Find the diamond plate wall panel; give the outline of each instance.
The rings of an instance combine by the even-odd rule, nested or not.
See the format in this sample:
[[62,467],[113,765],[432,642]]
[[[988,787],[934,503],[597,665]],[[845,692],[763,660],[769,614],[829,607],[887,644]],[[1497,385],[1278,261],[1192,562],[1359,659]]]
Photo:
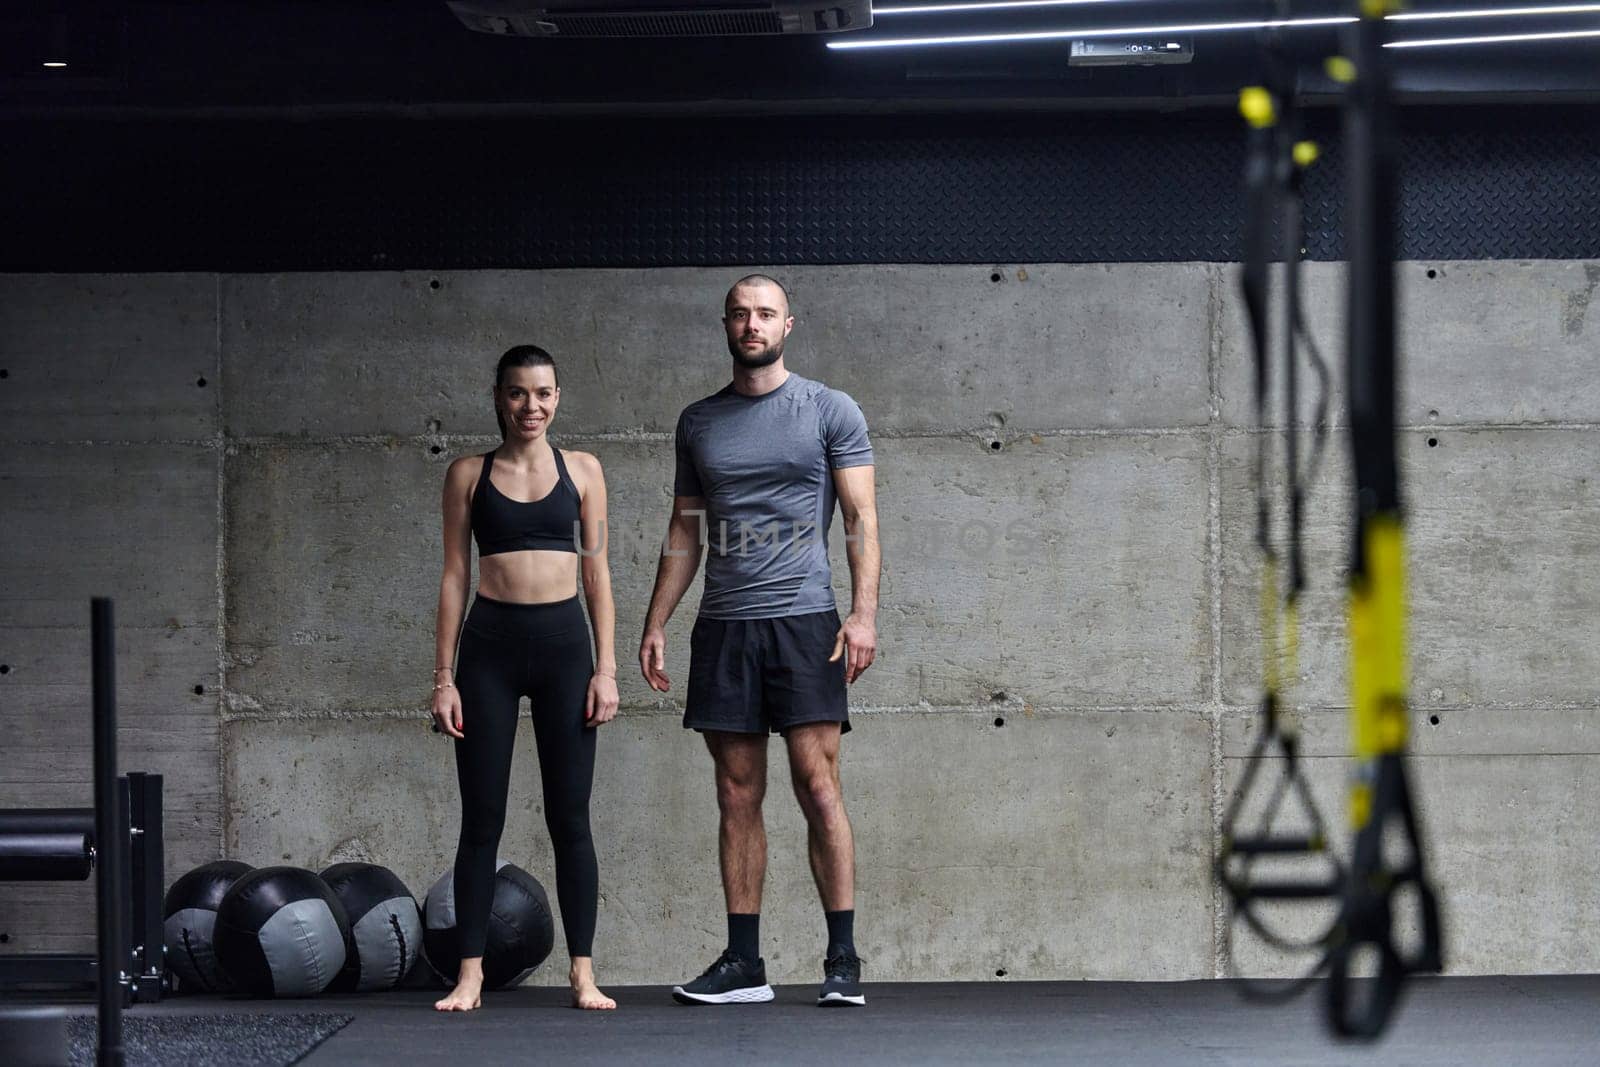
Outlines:
[[[1207,111],[1175,114],[895,117],[416,121],[111,123],[11,123],[0,127],[10,148],[0,219],[11,239],[0,245],[0,271],[276,270],[685,266],[741,264],[1230,261],[1238,257],[1242,139],[1237,121]],[[1569,108],[1414,110],[1404,133],[1400,255],[1432,259],[1600,257],[1600,143]],[[1321,113],[1314,129],[1330,150],[1309,181],[1307,249],[1312,259],[1339,259],[1340,159],[1333,113]]]

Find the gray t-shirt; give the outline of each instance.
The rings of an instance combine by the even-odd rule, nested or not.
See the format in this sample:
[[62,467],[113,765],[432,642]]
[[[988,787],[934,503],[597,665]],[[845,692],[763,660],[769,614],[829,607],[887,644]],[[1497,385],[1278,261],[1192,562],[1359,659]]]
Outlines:
[[700,616],[721,620],[776,618],[826,611],[835,607],[826,541],[836,502],[831,470],[874,464],[866,421],[858,405],[846,394],[791,372],[781,387],[760,397],[745,397],[730,386],[685,408],[677,424],[675,496],[704,497],[708,507],[700,535],[708,547]]

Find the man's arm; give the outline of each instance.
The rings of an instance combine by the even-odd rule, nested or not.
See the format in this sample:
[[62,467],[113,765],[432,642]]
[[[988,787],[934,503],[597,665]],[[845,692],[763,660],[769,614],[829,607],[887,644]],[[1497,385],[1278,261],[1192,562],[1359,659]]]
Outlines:
[[833,470],[832,474],[846,534],[846,552],[852,579],[852,601],[850,613],[844,621],[830,662],[845,655],[846,681],[852,683],[874,662],[877,646],[876,623],[881,563],[875,495],[875,466],[865,465]]
[[664,670],[665,625],[693,580],[705,548],[706,500],[697,496],[675,496],[671,516],[646,619],[639,652],[642,675],[653,690],[666,692],[671,683]]

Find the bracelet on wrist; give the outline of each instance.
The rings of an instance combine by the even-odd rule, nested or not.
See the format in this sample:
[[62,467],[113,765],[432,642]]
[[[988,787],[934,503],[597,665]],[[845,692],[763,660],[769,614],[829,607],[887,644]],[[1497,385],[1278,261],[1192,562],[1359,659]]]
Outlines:
[[432,689],[436,692],[443,689],[452,689],[456,687],[452,684],[454,683],[446,682],[445,683],[435,684]]
[[439,673],[443,671],[449,671],[453,672],[453,666],[446,665],[433,668],[433,674],[437,675]]

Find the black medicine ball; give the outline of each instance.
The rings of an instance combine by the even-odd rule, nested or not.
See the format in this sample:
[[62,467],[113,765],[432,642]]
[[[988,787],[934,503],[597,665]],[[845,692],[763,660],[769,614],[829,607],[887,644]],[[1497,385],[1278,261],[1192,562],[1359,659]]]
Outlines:
[[355,949],[329,989],[335,992],[384,990],[397,987],[416,962],[422,947],[423,932],[419,906],[402,881],[389,869],[368,863],[351,862],[336,865],[323,870],[321,877],[343,904],[352,928]]
[[223,860],[204,864],[188,872],[171,886],[164,899],[163,915],[166,966],[178,977],[180,991],[229,992],[235,988],[217,961],[213,940],[217,909],[228,888],[241,876],[252,870],[247,863]]
[[[518,984],[548,957],[555,943],[552,913],[545,889],[531,874],[501,859],[496,874],[483,958],[486,989],[503,989]],[[428,962],[448,984],[455,983],[461,957],[452,870],[447,870],[428,892],[425,908],[424,951]]]
[[216,953],[224,971],[239,988],[259,996],[305,996],[320,993],[330,985],[354,949],[345,908],[327,885],[313,871],[283,866],[260,869],[241,876],[225,894],[218,909],[215,930]]

